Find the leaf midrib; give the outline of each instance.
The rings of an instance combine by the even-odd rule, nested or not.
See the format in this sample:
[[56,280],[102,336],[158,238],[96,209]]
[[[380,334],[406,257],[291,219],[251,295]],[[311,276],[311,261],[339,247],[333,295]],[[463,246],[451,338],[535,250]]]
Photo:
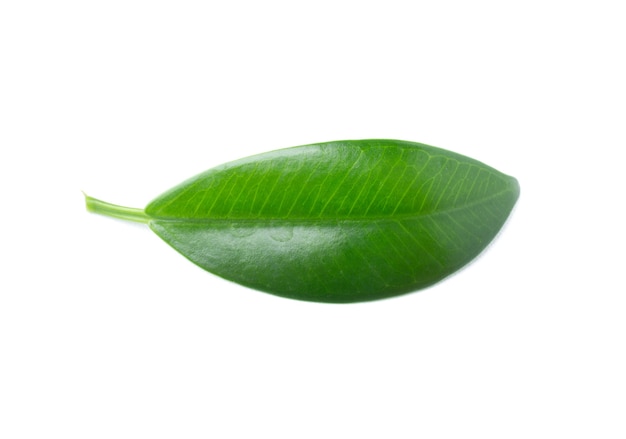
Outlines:
[[234,217],[212,218],[186,218],[150,216],[151,221],[174,223],[193,223],[197,224],[208,223],[222,223],[227,222],[246,223],[250,222],[271,223],[322,223],[345,222],[367,222],[390,221],[397,221],[407,219],[423,218],[445,214],[450,214],[456,211],[467,209],[483,204],[500,197],[506,194],[515,192],[515,187],[510,187],[499,192],[464,205],[450,208],[422,213],[391,214],[387,215],[354,217],[354,216],[345,217],[341,216],[335,217],[299,217],[291,218],[279,217],[273,218],[269,217],[241,218]]

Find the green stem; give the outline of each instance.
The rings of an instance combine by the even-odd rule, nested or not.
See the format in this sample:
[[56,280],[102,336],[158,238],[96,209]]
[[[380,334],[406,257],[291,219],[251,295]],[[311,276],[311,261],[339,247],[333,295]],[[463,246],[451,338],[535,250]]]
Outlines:
[[86,207],[88,211],[99,214],[125,220],[143,223],[149,223],[151,219],[148,215],[146,215],[142,209],[121,206],[109,203],[96,199],[85,194]]

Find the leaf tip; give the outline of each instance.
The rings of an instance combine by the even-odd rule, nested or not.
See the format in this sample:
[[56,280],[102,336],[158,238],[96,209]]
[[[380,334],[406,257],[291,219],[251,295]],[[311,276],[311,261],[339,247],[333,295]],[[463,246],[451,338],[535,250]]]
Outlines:
[[509,183],[515,202],[519,198],[520,194],[520,186],[519,182],[515,177],[509,176]]

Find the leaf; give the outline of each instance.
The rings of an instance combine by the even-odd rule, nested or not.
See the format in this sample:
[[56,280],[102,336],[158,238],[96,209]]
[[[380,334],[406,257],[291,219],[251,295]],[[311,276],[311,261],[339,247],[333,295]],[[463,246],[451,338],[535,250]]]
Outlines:
[[188,259],[208,271],[246,286],[289,298],[323,302],[356,302],[384,298],[424,288],[446,277],[470,261],[486,247],[503,225],[519,195],[518,181],[477,161],[449,151],[417,143],[392,140],[359,140],[323,143],[290,148],[253,156],[216,167],[186,181],[153,200],[143,211],[108,204],[88,197],[88,208],[93,211],[148,223],[153,231]]

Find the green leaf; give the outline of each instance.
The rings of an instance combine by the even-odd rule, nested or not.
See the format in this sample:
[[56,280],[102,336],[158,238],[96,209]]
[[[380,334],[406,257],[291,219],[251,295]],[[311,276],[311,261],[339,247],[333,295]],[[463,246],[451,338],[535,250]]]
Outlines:
[[331,142],[290,148],[253,156],[214,168],[184,182],[153,200],[144,211],[116,206],[88,197],[88,209],[108,215],[148,223],[153,231],[184,256],[204,269],[235,282],[284,297],[321,302],[357,302],[389,297],[429,286],[454,272],[478,255],[500,230],[519,196],[519,185],[515,179],[477,161],[449,151],[417,143],[392,140],[360,140]]

